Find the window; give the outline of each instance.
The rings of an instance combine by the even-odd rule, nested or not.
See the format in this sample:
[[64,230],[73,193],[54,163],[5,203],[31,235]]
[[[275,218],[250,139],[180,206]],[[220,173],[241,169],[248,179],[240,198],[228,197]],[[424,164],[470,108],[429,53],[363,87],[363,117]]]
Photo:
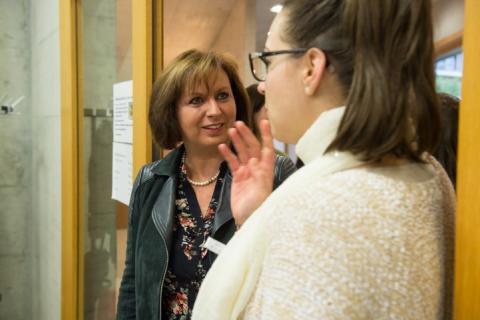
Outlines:
[[461,84],[463,73],[463,51],[460,49],[458,49],[445,55],[444,55],[437,60],[435,64],[436,80],[436,92],[444,92],[456,96],[460,98],[461,94]]

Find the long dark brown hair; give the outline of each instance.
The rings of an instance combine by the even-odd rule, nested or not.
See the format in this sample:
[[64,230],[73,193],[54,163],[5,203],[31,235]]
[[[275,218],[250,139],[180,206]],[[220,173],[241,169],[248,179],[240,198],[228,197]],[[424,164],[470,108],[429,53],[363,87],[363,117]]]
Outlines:
[[423,152],[435,150],[440,138],[440,116],[434,81],[431,0],[285,0],[284,5],[288,21],[281,37],[293,47],[308,48],[315,47],[324,51],[329,62],[334,66],[346,97],[346,110],[335,139],[326,151],[336,150],[347,151],[360,155],[366,160],[380,160],[388,154],[420,161]]

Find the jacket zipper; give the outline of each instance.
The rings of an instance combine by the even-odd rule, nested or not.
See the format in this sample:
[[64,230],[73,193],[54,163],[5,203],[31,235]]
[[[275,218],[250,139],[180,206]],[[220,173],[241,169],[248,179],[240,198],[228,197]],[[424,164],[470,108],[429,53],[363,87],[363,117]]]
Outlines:
[[[163,318],[161,316],[162,304],[163,284],[166,274],[168,267],[169,259],[169,255],[168,250],[166,247],[166,240],[161,233],[162,232],[159,232],[160,236],[164,242],[165,245],[163,246],[166,253],[167,260],[165,266],[162,278],[160,284],[159,304],[159,320]],[[158,231],[159,230],[160,230],[159,226],[158,221],[157,222],[154,215],[153,217],[153,221]]]

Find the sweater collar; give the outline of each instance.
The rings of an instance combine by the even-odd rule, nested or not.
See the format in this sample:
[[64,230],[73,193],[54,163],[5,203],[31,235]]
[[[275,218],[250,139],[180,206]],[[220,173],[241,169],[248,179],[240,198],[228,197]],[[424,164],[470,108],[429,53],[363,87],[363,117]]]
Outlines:
[[307,130],[299,140],[296,147],[296,151],[299,158],[306,164],[324,155],[326,150],[337,135],[338,128],[345,112],[345,106],[341,106],[322,112],[320,115]]

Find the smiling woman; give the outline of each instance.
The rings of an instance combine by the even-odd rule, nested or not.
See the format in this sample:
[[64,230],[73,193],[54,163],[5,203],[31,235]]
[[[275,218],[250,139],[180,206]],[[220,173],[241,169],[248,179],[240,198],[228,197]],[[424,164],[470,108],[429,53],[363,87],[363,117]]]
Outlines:
[[[238,76],[236,63],[228,56],[212,52],[189,50],[179,55],[167,66],[154,85],[150,105],[149,121],[156,143],[162,148],[175,149],[162,160],[144,166],[137,177],[132,193],[129,213],[127,255],[118,304],[118,319],[189,319],[194,302],[203,278],[216,257],[208,244],[217,241],[227,243],[235,232],[238,218],[232,215],[230,207],[230,189],[232,177],[218,150],[218,144],[230,143],[228,132],[237,119],[249,124],[251,117],[250,105],[245,89]],[[293,163],[285,157],[277,157],[276,164],[275,187],[293,171]],[[260,149],[260,145],[251,149],[251,155],[259,155]]]
[[236,108],[235,101],[227,74],[222,69],[213,74],[204,82],[191,85],[182,95],[179,100],[177,108],[177,117],[184,144],[187,149],[203,149],[209,152],[212,147],[216,150],[217,145],[228,140],[228,128],[233,126],[236,116]]
[[[212,52],[206,53],[195,50],[190,50],[181,54],[168,65],[154,86],[151,101],[151,107],[149,117],[150,124],[154,138],[158,145],[164,148],[171,149],[175,148],[179,142],[184,141],[184,137],[180,123],[184,119],[179,116],[186,109],[197,109],[197,114],[206,118],[198,119],[208,125],[208,121],[230,118],[233,111],[233,117],[230,121],[240,120],[250,124],[251,113],[247,95],[237,72],[237,66],[234,60],[226,55],[220,55]],[[223,114],[226,106],[229,111],[229,115]],[[216,106],[221,109],[211,108],[213,102]],[[225,142],[229,137],[224,137]]]

